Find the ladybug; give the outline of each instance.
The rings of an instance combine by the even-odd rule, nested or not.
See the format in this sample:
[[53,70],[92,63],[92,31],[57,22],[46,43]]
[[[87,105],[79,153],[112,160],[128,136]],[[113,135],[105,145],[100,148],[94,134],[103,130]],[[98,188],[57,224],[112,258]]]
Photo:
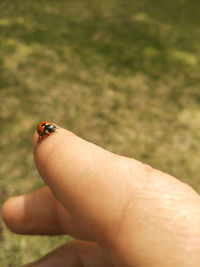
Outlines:
[[45,121],[43,122],[41,122],[37,127],[37,131],[40,139],[42,140],[49,136],[52,133],[56,131],[56,126],[49,122]]

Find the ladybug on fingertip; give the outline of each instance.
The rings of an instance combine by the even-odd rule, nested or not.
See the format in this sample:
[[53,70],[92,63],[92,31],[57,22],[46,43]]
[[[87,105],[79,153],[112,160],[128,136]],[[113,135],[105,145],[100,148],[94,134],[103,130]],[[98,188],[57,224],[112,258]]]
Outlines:
[[55,132],[57,128],[55,125],[49,122],[45,121],[44,121],[40,123],[39,124],[37,127],[37,132],[39,136],[40,140],[42,140],[49,136],[51,134]]

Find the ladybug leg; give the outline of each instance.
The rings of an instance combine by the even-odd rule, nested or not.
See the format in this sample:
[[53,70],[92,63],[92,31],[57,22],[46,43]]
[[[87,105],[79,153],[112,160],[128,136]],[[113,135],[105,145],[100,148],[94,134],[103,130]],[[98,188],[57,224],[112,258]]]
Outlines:
[[41,137],[41,141],[45,139],[50,135],[48,134],[43,134]]

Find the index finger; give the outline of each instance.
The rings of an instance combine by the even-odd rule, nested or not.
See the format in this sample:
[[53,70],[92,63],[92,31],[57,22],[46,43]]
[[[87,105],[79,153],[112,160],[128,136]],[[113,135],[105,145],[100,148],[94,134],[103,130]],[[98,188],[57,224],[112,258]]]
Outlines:
[[118,223],[121,219],[121,214],[125,203],[127,199],[127,191],[129,186],[125,180],[122,180],[120,173],[120,161],[118,156],[82,139],[68,131],[57,127],[57,131],[41,142],[38,142],[38,134],[36,133],[34,139],[34,147],[35,161],[41,176],[54,193],[57,198],[72,216],[81,223],[85,230],[89,234],[95,238],[93,239],[100,240],[108,236],[108,232],[113,232],[116,230]]

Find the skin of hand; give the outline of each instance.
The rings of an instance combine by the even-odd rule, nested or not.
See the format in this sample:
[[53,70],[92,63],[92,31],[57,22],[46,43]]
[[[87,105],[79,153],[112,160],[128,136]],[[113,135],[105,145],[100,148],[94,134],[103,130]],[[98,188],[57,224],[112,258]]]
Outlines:
[[38,142],[38,136],[35,132],[34,141],[34,151],[35,161],[40,174],[47,186],[31,193],[21,196],[12,198],[5,202],[2,210],[4,221],[11,230],[17,233],[22,234],[54,235],[67,234],[71,235],[75,239],[65,245],[54,250],[38,261],[30,263],[25,266],[57,266],[76,267],[80,266],[91,267],[109,267],[113,266],[122,267],[200,267],[200,197],[192,188],[171,176],[133,159],[114,154],[82,139],[68,131],[60,128],[42,142]]

